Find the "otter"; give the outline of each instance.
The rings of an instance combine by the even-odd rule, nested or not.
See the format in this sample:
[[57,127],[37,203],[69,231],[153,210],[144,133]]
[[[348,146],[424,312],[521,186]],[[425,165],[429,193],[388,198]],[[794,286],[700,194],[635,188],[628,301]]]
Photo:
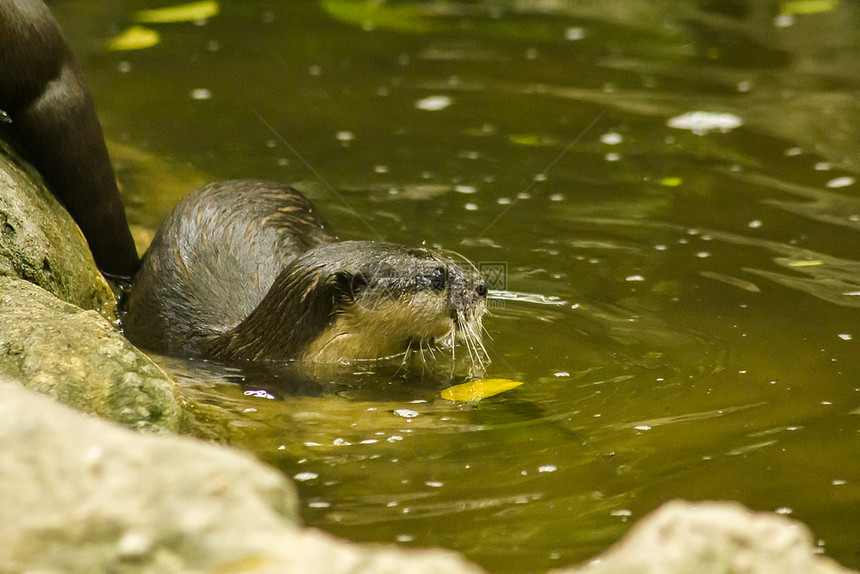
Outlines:
[[0,124],[7,123],[6,129],[24,157],[40,172],[51,190],[65,207],[84,233],[96,263],[102,272],[113,277],[129,279],[139,266],[139,260],[129,228],[96,112],[81,69],[51,13],[41,0],[1,0],[0,8]]
[[340,241],[309,200],[293,188],[274,182],[242,180],[211,183],[183,198],[157,231],[130,290],[123,324],[127,336],[134,343],[160,354],[204,357],[224,361],[300,361],[314,363],[339,363],[391,357],[460,339],[476,362],[481,363],[486,354],[481,343],[481,318],[486,306],[487,288],[477,271],[431,250],[373,241]]
[[388,357],[445,343],[462,339],[474,360],[482,364],[481,318],[486,306],[487,289],[477,272],[433,251],[380,242],[340,241],[302,193],[277,183],[254,181],[235,181],[214,183],[186,196],[163,223],[140,265],[94,106],[81,69],[53,16],[41,0],[0,0],[0,124],[43,177],[84,233],[100,271],[122,283],[134,280],[127,302],[123,329],[132,342],[161,354],[198,356],[229,361],[300,361],[328,363]]

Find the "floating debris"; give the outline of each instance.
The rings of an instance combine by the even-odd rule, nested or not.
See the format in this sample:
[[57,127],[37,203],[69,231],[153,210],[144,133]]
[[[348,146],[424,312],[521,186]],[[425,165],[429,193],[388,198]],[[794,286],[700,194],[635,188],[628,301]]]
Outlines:
[[712,131],[718,131],[724,133],[743,125],[743,120],[738,116],[728,113],[718,113],[699,111],[690,112],[671,118],[667,122],[667,126],[672,128],[689,130],[698,135],[704,135]]

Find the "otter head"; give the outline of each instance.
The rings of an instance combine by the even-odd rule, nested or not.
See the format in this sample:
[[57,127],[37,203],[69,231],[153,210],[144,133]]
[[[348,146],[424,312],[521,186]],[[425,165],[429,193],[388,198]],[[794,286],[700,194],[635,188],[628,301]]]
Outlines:
[[422,351],[440,344],[453,344],[456,339],[462,341],[476,358],[481,345],[481,318],[486,306],[487,289],[479,275],[471,270],[467,271],[452,261],[426,249],[406,248],[398,245],[360,242],[360,248],[343,261],[344,267],[335,273],[339,294],[329,326],[309,345],[304,354],[306,361],[329,362],[351,359],[374,359],[394,356],[409,351]]
[[453,346],[455,339],[463,342],[473,361],[482,364],[485,354],[481,341],[481,318],[486,306],[487,288],[475,269],[466,269],[432,251],[386,243],[348,241],[329,244],[310,250],[295,260],[282,271],[263,300],[248,318],[216,341],[211,353],[222,358],[245,358],[255,360],[298,360],[321,363],[337,363],[386,358],[414,351],[422,352],[441,344]]

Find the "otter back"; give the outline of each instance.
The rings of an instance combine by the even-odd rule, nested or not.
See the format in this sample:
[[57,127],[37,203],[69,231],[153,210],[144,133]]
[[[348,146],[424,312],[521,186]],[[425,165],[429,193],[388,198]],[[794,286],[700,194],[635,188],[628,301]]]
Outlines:
[[337,240],[328,225],[306,198],[292,188],[272,182],[242,180],[217,182],[203,187],[183,198],[161,226],[147,252],[128,299],[128,312],[124,320],[125,333],[134,342],[156,352],[198,355],[207,342],[231,329],[250,314],[263,298],[281,270],[299,255],[313,248]]

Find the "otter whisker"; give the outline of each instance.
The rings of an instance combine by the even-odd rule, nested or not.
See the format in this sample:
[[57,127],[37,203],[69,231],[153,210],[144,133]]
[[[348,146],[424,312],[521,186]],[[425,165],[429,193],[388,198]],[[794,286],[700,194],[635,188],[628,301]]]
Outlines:
[[408,359],[409,360],[412,349],[412,345],[413,341],[410,339],[407,344],[407,347],[402,356],[403,357],[400,364],[395,372],[395,375],[399,374],[402,369],[406,368]]
[[473,366],[477,364],[482,372],[489,361],[489,356],[482,340],[481,333],[476,327],[483,328],[479,320],[474,321],[461,321],[463,335],[465,344],[470,353],[470,357],[472,360]]
[[492,341],[494,341],[494,339],[488,330],[484,327],[482,322],[480,326],[482,334],[484,335]]
[[452,254],[459,258],[469,266],[475,273],[480,275],[479,271],[475,265],[467,258],[462,254],[458,252],[451,249],[444,249],[440,251],[443,254]]
[[473,366],[478,359],[474,347],[472,339],[474,334],[471,331],[469,323],[466,322],[465,315],[462,311],[458,311],[458,323],[460,326],[460,332],[463,333],[463,340],[471,362]]
[[427,367],[427,362],[425,352],[425,344],[424,346],[425,340],[423,339],[419,342],[420,356],[421,356],[422,374],[424,373]]
[[432,344],[427,346],[427,349],[434,360],[436,359],[437,346]]

